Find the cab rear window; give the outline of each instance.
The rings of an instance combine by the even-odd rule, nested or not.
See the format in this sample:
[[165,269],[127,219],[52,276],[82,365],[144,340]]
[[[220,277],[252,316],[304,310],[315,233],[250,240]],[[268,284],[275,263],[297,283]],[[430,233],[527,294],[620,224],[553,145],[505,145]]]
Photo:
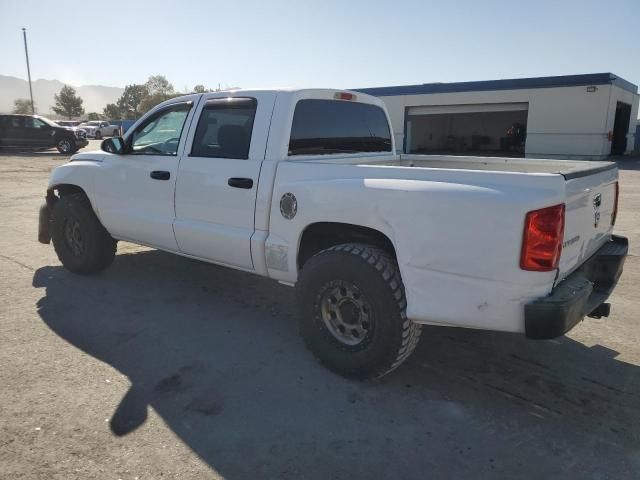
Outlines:
[[369,104],[336,100],[304,99],[297,102],[294,114],[288,152],[290,156],[297,155],[314,155],[369,152],[390,152],[392,147],[391,134],[386,116],[382,108]]

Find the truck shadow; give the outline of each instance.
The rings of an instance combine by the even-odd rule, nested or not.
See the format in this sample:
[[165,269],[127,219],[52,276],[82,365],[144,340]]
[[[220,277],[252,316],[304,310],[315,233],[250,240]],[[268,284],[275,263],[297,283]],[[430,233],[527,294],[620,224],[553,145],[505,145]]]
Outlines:
[[554,471],[574,474],[605,473],[623,479],[624,473],[640,469],[638,422],[640,418],[640,382],[637,367],[615,359],[616,352],[600,346],[589,347],[565,337],[553,342],[530,342],[516,335],[441,328],[425,328],[419,348],[403,368],[379,381],[357,383],[340,378],[318,365],[297,336],[292,289],[272,281],[154,251],[119,255],[111,268],[101,276],[78,277],[57,266],[42,267],[35,274],[32,285],[45,291],[37,306],[42,320],[65,341],[116,368],[130,379],[131,385],[109,422],[114,435],[123,436],[144,425],[150,405],[182,440],[224,478],[414,478],[428,471],[436,478],[522,478],[523,470],[536,478]]

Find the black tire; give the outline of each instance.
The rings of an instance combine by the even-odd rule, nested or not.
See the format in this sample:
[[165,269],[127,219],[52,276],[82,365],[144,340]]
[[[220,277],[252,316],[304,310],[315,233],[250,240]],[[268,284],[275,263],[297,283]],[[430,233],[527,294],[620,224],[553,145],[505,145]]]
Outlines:
[[86,196],[82,193],[61,196],[54,206],[51,218],[51,229],[54,248],[61,263],[71,272],[81,274],[99,273],[112,263],[115,255],[117,242],[110,235],[98,220]]
[[74,140],[68,137],[64,137],[59,139],[56,143],[56,147],[59,153],[65,155],[73,154],[77,149],[76,145]]
[[112,137],[116,137],[119,136],[119,132],[116,130],[114,130],[112,136]]
[[100,131],[98,129],[95,134],[95,139],[98,140],[102,139],[102,135]]
[[[301,334],[307,346],[324,366],[337,373],[350,378],[365,379],[381,377],[395,369],[412,353],[420,338],[421,326],[406,318],[406,303],[403,284],[395,260],[383,250],[365,244],[341,244],[318,253],[303,266],[297,286],[297,294]],[[350,321],[343,321],[342,309],[348,306]],[[336,319],[336,312],[340,319],[338,328],[333,327],[332,318]],[[339,331],[345,327],[357,326],[349,333]],[[360,335],[354,335],[359,329]]]

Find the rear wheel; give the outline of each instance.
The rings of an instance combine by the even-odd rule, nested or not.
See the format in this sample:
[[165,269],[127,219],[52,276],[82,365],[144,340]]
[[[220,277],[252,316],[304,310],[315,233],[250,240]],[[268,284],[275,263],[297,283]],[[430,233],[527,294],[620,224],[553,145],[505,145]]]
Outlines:
[[51,226],[53,245],[60,261],[67,269],[75,273],[86,274],[99,272],[111,264],[114,258],[116,249],[116,242],[98,220],[86,196],[80,193],[63,196],[57,201],[53,209],[51,220]]
[[102,139],[102,135],[100,131],[101,130],[96,130],[95,135],[95,139],[98,140]]
[[308,347],[326,367],[344,376],[362,379],[380,377],[398,367],[413,351],[419,339],[421,327],[407,318],[404,289],[395,260],[383,250],[363,244],[343,244],[325,250],[316,255],[304,265],[297,285],[301,333]]
[[69,138],[62,138],[57,141],[56,146],[57,150],[62,154],[70,154],[74,153],[77,149],[75,143],[76,142]]

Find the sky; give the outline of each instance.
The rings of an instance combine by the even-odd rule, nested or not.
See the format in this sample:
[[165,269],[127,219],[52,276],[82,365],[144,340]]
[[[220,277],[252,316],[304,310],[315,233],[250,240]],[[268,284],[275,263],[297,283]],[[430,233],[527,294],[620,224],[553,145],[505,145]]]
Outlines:
[[32,79],[56,79],[72,85],[97,85],[120,86],[145,82],[150,75],[164,74],[178,90],[188,90],[198,83],[210,87],[271,87],[275,86],[348,88],[604,72],[612,72],[635,84],[640,84],[640,0],[580,1],[510,1],[328,0],[209,1],[191,0],[171,1],[155,0],[54,1],[0,0],[0,74],[26,78],[26,71],[21,26],[27,28]]

